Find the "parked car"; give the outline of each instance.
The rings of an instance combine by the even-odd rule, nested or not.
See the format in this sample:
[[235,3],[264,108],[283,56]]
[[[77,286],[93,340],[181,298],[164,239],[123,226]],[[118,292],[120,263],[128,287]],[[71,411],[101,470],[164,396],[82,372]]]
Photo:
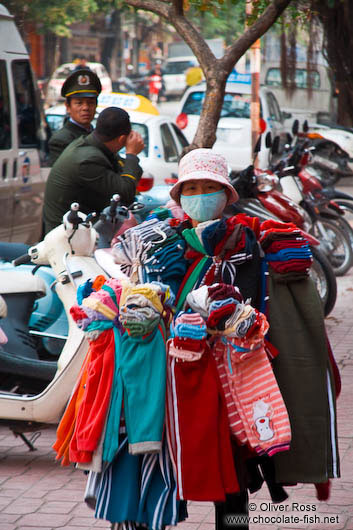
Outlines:
[[[188,141],[180,130],[170,118],[159,114],[157,110],[148,99],[142,96],[127,94],[110,93],[112,94],[101,94],[98,99],[98,105],[95,120],[100,112],[108,106],[118,106],[124,108],[129,114],[133,129],[138,131],[144,139],[145,148],[139,155],[141,165],[144,171],[153,174],[155,184],[164,184],[166,178],[172,178],[177,175],[178,159],[183,148],[188,145]],[[47,123],[53,132],[62,127],[66,114],[66,109],[64,105],[59,105],[46,110]],[[119,151],[122,156],[125,152]]]
[[[217,139],[213,147],[214,151],[224,155],[233,170],[241,170],[252,162],[251,133],[250,105],[251,101],[251,85],[246,83],[227,83],[225,91],[224,101],[216,133]],[[198,124],[206,92],[206,84],[203,82],[186,90],[179,104],[179,110],[176,120],[177,125],[184,133],[189,143],[193,140]],[[276,99],[272,92],[265,88],[260,88],[261,128],[264,133],[271,132],[272,138],[279,136],[283,144],[285,140],[285,129],[283,123],[283,116]],[[263,141],[259,157],[260,167],[267,167],[268,163],[269,149],[265,145]]]
[[[58,67],[54,72],[49,80],[45,102],[47,106],[54,105],[63,100],[61,93],[61,88],[66,78],[77,68],[77,64],[73,63],[65,63]],[[87,67],[97,74],[102,84],[102,92],[110,93],[112,90],[112,81],[106,69],[103,64],[94,62],[87,62]]]
[[166,98],[173,97],[180,97],[183,93],[186,87],[186,71],[191,67],[197,65],[197,60],[192,56],[186,56],[184,57],[177,57],[168,59],[164,64],[162,69],[164,89],[164,95]]

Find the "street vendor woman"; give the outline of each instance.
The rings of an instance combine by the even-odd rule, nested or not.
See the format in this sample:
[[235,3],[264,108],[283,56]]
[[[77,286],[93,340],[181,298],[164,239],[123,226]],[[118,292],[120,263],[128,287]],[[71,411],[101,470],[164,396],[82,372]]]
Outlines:
[[[310,277],[311,253],[306,240],[294,225],[270,221],[260,223],[258,219],[241,214],[226,219],[223,215],[225,207],[237,200],[237,193],[228,180],[226,159],[208,149],[195,149],[180,159],[179,179],[169,194],[185,215],[181,222],[161,209],[143,223],[126,231],[114,244],[113,253],[127,280],[108,279],[100,290],[83,285],[71,314],[92,343],[80,380],[59,428],[55,449],[66,464],[70,461],[89,471],[85,500],[95,511],[95,516],[110,521],[113,530],[140,529],[160,530],[186,519],[186,501],[213,501],[216,507],[216,530],[228,528],[227,515],[247,515],[248,494],[259,490],[265,480],[273,502],[282,502],[287,498],[286,487],[300,483],[312,483],[319,501],[329,498],[330,478],[339,477],[335,403],[339,377],[325,332],[321,302]],[[249,524],[243,521],[236,528],[247,529]]]

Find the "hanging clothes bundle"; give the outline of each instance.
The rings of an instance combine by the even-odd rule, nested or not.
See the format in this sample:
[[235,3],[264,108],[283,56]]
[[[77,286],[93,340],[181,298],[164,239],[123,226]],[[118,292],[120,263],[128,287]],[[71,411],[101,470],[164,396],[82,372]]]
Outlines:
[[[72,396],[59,427],[55,449],[64,466],[72,461],[89,472],[85,500],[95,511],[95,516],[112,522],[116,530],[133,530],[143,525],[152,530],[161,530],[186,518],[186,499],[216,501],[217,520],[241,499],[245,501],[247,488],[256,491],[265,477],[275,503],[287,497],[280,485],[301,482],[315,482],[323,499],[328,478],[340,475],[336,437],[334,381],[319,300],[309,276],[311,257],[307,243],[297,228],[287,224],[265,223],[243,215],[199,223],[195,228],[188,222],[176,223],[159,212],[157,216],[121,235],[113,250],[116,259],[130,278],[130,282],[97,279],[78,288],[78,304],[71,309],[72,317],[87,336],[90,347]],[[260,460],[263,477],[255,468]],[[253,481],[246,471],[251,470]]]
[[178,490],[178,498],[187,500],[208,501],[225,501],[226,494],[240,491],[234,467],[224,398],[216,367],[206,340],[206,327],[203,318],[197,313],[190,314],[181,312],[171,326],[171,338],[168,342],[168,380],[167,397],[168,403],[167,412],[168,440],[177,478]]
[[269,327],[266,317],[242,299],[239,289],[225,284],[216,284],[211,287],[204,286],[188,294],[186,301],[193,310],[201,310],[206,317],[207,332],[212,336],[212,351],[216,361],[226,398],[230,427],[240,444],[246,443],[259,454],[267,454],[271,456],[277,452],[289,450],[291,435],[288,414],[266,353],[264,339]]
[[[180,503],[176,497],[176,484],[170,459],[163,435],[165,406],[166,358],[166,327],[169,323],[174,297],[169,286],[156,282],[140,285],[124,281],[108,280],[97,291],[93,287],[94,283],[88,282],[78,289],[79,305],[73,307],[70,312],[76,322],[85,332],[90,341],[90,348],[77,385],[59,426],[57,440],[54,446],[58,459],[63,458],[63,466],[74,461],[80,468],[90,470],[86,492],[87,502],[96,508],[96,517],[107,518],[113,522],[137,524],[145,524],[154,529],[161,530],[165,525],[175,524],[186,517],[185,503]],[[117,506],[116,495],[122,500]]]

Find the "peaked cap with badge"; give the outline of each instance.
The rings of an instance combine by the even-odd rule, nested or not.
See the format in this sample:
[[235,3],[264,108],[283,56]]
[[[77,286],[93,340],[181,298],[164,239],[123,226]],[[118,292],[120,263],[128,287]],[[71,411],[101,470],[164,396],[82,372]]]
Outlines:
[[78,97],[93,97],[97,98],[100,93],[102,89],[101,83],[98,77],[92,70],[88,69],[82,69],[74,71],[72,74],[71,73],[62,85],[61,94],[65,98],[73,96]]

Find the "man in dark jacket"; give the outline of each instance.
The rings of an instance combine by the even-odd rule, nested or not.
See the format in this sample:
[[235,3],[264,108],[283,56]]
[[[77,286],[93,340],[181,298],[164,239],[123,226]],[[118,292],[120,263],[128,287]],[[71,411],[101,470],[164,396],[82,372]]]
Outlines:
[[[63,216],[69,209],[72,202],[78,202],[80,206],[80,211],[86,214],[96,211],[98,215],[108,204],[113,194],[118,193],[121,197],[122,202],[127,205],[133,202],[136,191],[136,187],[142,173],[137,155],[143,150],[144,144],[141,136],[136,131],[132,131],[129,116],[125,110],[115,107],[109,107],[102,111],[97,120],[96,129],[86,137],[82,136],[71,143],[60,156],[50,171],[45,190],[43,216],[45,234],[61,223]],[[123,159],[116,154],[124,146],[126,150],[126,158]]]
[[97,75],[89,69],[76,70],[67,78],[62,87],[61,92],[62,97],[65,97],[65,104],[69,118],[66,120],[62,128],[54,133],[51,137],[48,144],[49,148],[49,156],[48,160],[49,166],[52,166],[63,151],[72,141],[81,136],[87,136],[93,129],[91,123],[94,117],[97,104],[97,98],[102,89],[100,81]]

